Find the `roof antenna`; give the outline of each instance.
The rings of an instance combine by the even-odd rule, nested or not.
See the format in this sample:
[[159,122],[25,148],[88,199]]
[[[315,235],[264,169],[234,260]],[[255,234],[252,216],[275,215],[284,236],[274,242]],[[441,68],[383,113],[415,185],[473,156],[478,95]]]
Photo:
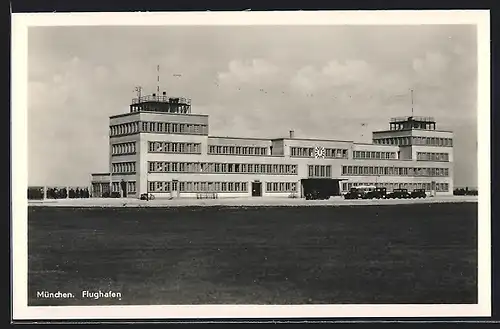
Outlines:
[[157,93],[159,96],[160,88],[160,65],[157,65]]
[[411,104],[412,118],[414,114],[414,108],[413,93],[413,89],[409,90],[411,91]]
[[137,86],[135,87],[135,91],[137,94],[137,95],[139,101],[141,97],[142,88],[141,86]]

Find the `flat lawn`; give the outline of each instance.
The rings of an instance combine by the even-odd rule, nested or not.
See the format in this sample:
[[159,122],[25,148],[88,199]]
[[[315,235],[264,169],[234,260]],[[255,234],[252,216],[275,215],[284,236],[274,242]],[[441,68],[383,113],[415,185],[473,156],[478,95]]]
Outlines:
[[[29,272],[28,277],[29,305],[200,304],[409,303],[477,303],[477,203],[451,203],[445,204],[390,205],[380,206],[257,207],[104,208],[30,207],[28,213]],[[122,299],[81,299],[82,290],[122,292]],[[37,291],[72,292],[77,298],[52,300],[36,298]]]

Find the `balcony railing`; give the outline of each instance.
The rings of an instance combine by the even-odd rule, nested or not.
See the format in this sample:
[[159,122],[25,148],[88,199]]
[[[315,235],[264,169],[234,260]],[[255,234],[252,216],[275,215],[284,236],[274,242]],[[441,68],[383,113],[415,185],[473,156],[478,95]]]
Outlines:
[[391,124],[392,123],[396,123],[405,122],[412,120],[412,121],[427,122],[435,122],[435,119],[432,117],[411,116],[410,116],[405,116],[407,117],[395,117],[390,119]]
[[137,104],[147,102],[155,102],[172,103],[190,105],[191,103],[191,99],[182,97],[175,97],[163,95],[147,95],[141,97],[132,99],[132,104]]

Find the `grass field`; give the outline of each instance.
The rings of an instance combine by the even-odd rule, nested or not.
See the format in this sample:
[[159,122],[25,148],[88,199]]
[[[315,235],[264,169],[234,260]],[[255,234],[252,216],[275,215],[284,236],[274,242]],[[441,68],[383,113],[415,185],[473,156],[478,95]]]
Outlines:
[[[29,305],[205,304],[404,303],[477,303],[477,203],[472,203],[381,206],[305,207],[247,207],[111,208],[69,208],[29,207],[29,240]],[[122,299],[80,299],[81,290],[121,291]],[[73,292],[77,298],[48,300],[36,298],[36,291]]]

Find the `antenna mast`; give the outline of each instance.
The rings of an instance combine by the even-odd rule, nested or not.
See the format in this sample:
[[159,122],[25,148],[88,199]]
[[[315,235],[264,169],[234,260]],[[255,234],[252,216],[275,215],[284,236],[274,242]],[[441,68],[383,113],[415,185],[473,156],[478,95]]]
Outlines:
[[157,92],[159,96],[160,88],[160,65],[157,65]]
[[411,104],[412,118],[414,113],[414,109],[413,94],[413,89],[409,90],[411,91]]
[[142,87],[140,86],[136,86],[135,89],[136,93],[137,91],[138,101],[141,97]]

